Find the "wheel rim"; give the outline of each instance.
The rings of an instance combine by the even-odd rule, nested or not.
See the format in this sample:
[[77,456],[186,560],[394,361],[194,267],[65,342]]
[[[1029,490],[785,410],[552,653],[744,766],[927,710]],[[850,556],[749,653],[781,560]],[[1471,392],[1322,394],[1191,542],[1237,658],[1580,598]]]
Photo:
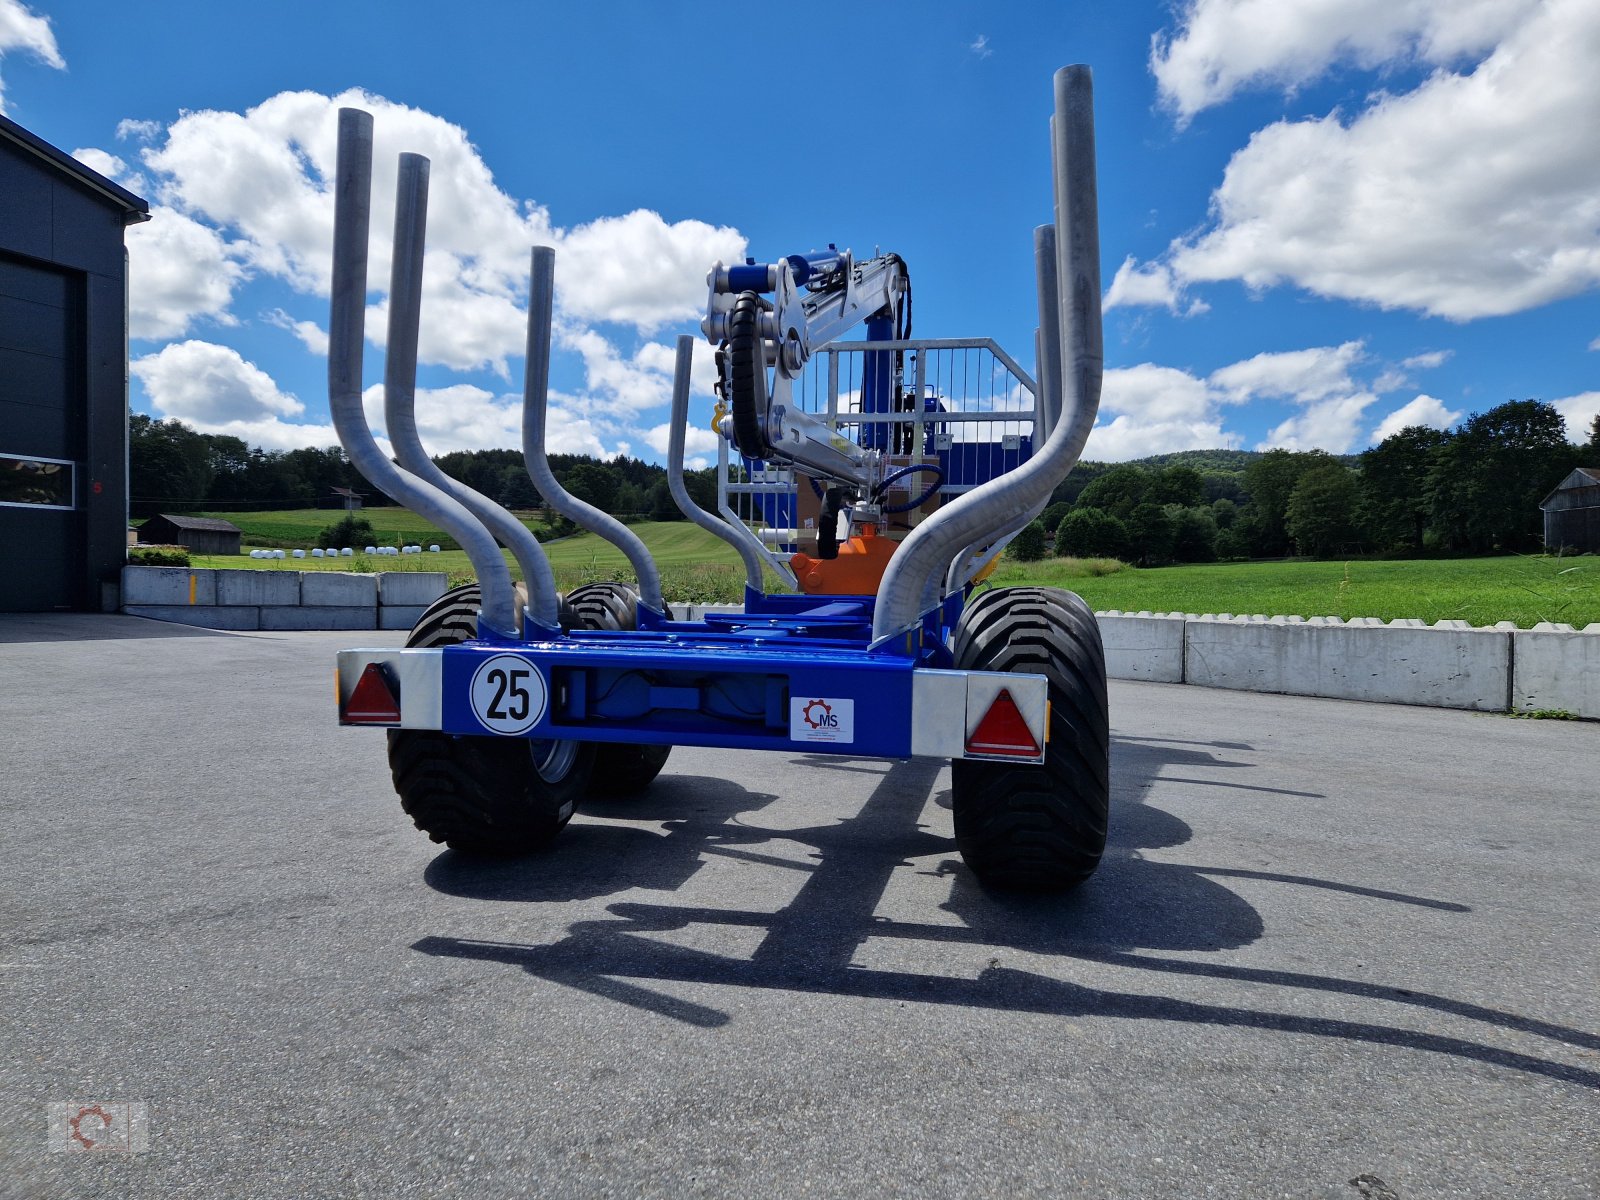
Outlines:
[[571,770],[577,757],[580,743],[573,741],[530,740],[529,746],[534,768],[542,780],[547,783],[557,783],[564,779]]

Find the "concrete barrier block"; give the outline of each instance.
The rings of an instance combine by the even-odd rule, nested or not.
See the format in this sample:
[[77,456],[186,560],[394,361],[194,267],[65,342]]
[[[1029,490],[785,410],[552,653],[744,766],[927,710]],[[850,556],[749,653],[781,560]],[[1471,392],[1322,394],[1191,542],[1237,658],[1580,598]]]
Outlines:
[[378,602],[378,584],[376,575],[349,572],[309,571],[302,574],[300,600],[304,606],[375,607]]
[[259,608],[246,606],[230,607],[211,605],[185,605],[126,605],[122,611],[127,615],[218,630],[241,631],[253,631],[260,628]]
[[687,621],[701,621],[707,614],[714,613],[735,614],[744,612],[744,606],[739,604],[681,604],[673,607],[680,619]]
[[379,601],[381,605],[409,606],[428,605],[439,598],[448,589],[448,575],[443,572],[414,572],[392,571],[379,573],[377,577]]
[[378,628],[384,630],[393,630],[408,631],[413,628],[426,610],[427,605],[407,606],[381,606],[377,611],[378,617]]
[[375,605],[366,607],[293,605],[295,606],[263,606],[260,610],[260,629],[264,631],[362,630],[377,629],[377,609]]
[[221,605],[296,605],[300,603],[301,573],[297,571],[224,570],[217,573],[217,603]]
[[1341,625],[1270,625],[1205,619],[1185,624],[1185,681],[1202,686],[1490,711],[1505,710],[1510,686],[1510,634],[1494,630],[1413,628],[1351,622]]
[[1514,632],[1514,677],[1512,691],[1513,711],[1564,710],[1585,718],[1600,718],[1600,625],[1592,624],[1580,632],[1567,625],[1542,623],[1532,630]]
[[1097,618],[1106,655],[1107,673],[1112,678],[1174,683],[1183,682],[1185,618],[1178,616],[1141,614],[1133,615],[1114,615],[1107,613]]
[[130,566],[121,568],[122,599],[123,605],[157,606],[178,605],[213,605],[217,603],[216,576],[222,573],[215,570],[172,567]]

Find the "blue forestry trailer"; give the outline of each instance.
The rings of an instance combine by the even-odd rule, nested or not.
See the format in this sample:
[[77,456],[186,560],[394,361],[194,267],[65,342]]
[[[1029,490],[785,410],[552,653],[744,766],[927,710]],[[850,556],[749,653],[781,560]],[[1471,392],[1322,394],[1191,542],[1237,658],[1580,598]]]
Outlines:
[[[372,117],[353,108],[340,111],[329,364],[331,415],[347,455],[371,483],[453,536],[470,557],[478,582],[449,591],[420,617],[404,648],[350,649],[337,655],[340,722],[387,729],[392,776],[406,813],[433,839],[468,853],[526,854],[555,838],[585,795],[635,793],[651,785],[674,745],[950,761],[956,842],[966,862],[986,886],[1060,891],[1089,877],[1104,851],[1108,802],[1108,719],[1103,651],[1094,615],[1076,594],[1046,587],[978,588],[1011,536],[1037,516],[1079,457],[1096,416],[1101,380],[1100,282],[1091,79],[1085,66],[1056,73],[1052,136],[1054,222],[1035,229],[1037,379],[988,339],[913,339],[909,270],[893,253],[859,261],[840,249],[712,268],[703,333],[716,351],[717,511],[696,504],[683,478],[694,338],[677,339],[667,472],[673,498],[686,517],[734,546],[746,570],[744,611],[678,620],[663,598],[659,570],[641,540],[622,523],[563,489],[545,453],[554,251],[532,248],[523,434],[527,469],[545,504],[622,550],[638,581],[588,584],[562,596],[539,541],[505,509],[442,473],[422,446],[413,415],[429,162],[400,155],[384,383],[385,421],[394,459],[376,445],[361,406],[372,158]],[[866,341],[839,340],[863,323]]]

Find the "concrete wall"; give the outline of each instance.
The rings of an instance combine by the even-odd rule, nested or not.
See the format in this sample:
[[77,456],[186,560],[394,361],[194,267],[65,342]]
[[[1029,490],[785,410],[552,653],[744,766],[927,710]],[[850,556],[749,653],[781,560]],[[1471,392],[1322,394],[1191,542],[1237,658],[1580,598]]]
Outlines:
[[1586,718],[1600,718],[1600,624],[1590,624],[1581,632],[1566,624],[1541,623],[1532,630],[1514,632],[1514,676],[1511,707],[1515,711],[1564,710]]
[[122,569],[123,611],[129,615],[226,630],[410,630],[425,608],[448,588],[448,576],[442,572],[385,572],[377,574],[127,566]]
[[[1522,631],[1507,623],[1479,629],[1458,621],[1394,620],[1248,616],[1108,611],[1096,613],[1112,678],[1486,711],[1561,710],[1600,720],[1600,623],[1579,631],[1567,625],[1544,624]],[[447,589],[445,573],[391,572],[369,575],[333,572],[201,570],[128,566],[123,573],[124,612],[134,615],[229,630],[349,629],[409,630],[429,604]],[[680,620],[699,620],[709,613],[741,612],[742,605],[675,605]]]
[[1563,710],[1585,718],[1600,719],[1600,623],[1579,631],[1565,625],[1542,624],[1522,631],[1508,622],[1487,629],[1456,621],[1393,620],[1214,615],[1108,611],[1097,613],[1111,677],[1302,695],[1490,711]]

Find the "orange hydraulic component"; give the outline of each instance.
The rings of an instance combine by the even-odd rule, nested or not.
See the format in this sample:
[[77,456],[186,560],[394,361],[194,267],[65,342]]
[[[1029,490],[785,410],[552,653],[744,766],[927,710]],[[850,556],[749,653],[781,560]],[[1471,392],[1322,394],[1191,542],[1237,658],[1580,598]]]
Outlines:
[[887,566],[899,543],[879,535],[875,526],[863,523],[858,533],[839,545],[837,558],[820,559],[798,552],[789,560],[798,584],[804,593],[815,595],[875,595]]

